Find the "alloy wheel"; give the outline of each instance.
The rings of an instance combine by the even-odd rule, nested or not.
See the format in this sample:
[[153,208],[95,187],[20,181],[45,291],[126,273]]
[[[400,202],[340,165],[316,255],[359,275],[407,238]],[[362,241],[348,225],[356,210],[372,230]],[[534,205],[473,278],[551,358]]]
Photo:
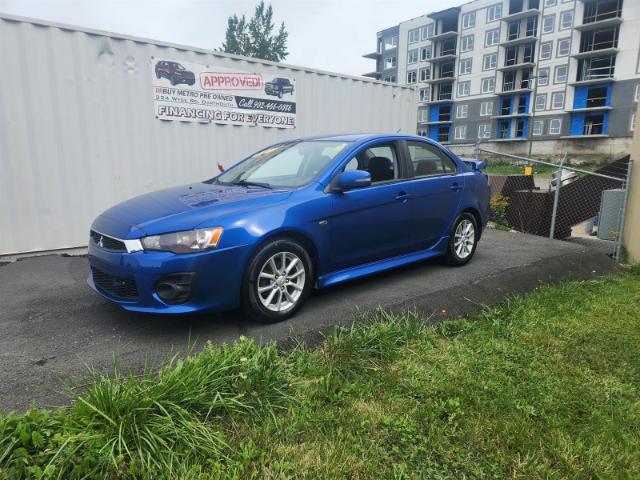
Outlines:
[[454,238],[454,249],[457,256],[461,259],[465,259],[472,253],[475,241],[475,228],[472,222],[468,219],[463,219],[458,225],[455,231]]
[[261,268],[256,285],[258,296],[263,306],[272,312],[284,312],[294,307],[298,301],[304,289],[306,278],[306,274],[303,262],[298,256],[290,252],[279,252],[270,257]]

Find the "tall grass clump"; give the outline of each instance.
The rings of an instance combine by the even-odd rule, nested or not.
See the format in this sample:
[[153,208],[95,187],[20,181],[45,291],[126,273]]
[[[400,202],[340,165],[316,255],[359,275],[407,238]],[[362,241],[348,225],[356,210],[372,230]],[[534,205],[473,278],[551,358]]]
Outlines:
[[287,405],[292,396],[288,393],[290,373],[275,346],[258,347],[251,341],[242,341],[232,346],[215,347],[209,344],[198,355],[180,359],[174,358],[156,373],[148,371],[139,377],[122,375],[116,371],[110,375],[95,375],[91,386],[70,408],[57,410],[50,416],[45,412],[34,410],[24,415],[11,414],[0,422],[0,473],[12,478],[159,478],[178,478],[189,472],[216,470],[219,463],[224,463],[228,448],[223,433],[215,427],[217,421],[230,416],[249,413],[257,418],[274,415],[274,411]]

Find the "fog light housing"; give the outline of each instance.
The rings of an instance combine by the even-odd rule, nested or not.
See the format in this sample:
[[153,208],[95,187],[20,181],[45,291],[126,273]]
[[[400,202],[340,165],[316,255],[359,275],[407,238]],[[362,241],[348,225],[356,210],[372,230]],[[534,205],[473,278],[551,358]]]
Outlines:
[[159,298],[165,303],[174,305],[183,303],[189,299],[192,293],[196,273],[190,272],[184,273],[176,273],[168,275],[156,283],[155,290]]

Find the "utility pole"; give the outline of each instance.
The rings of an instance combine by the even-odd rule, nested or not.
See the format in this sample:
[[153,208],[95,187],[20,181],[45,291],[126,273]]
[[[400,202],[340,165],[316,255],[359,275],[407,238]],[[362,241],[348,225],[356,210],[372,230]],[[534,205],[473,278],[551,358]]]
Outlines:
[[536,23],[536,34],[540,32],[537,43],[535,50],[535,63],[531,78],[534,84],[530,106],[531,114],[529,124],[527,129],[528,145],[528,152],[527,157],[532,159],[533,133],[533,126],[535,118],[535,107],[538,85],[538,78],[540,47],[542,43],[542,38],[543,34],[541,22],[544,17],[545,4],[544,0],[540,0],[542,7],[541,13],[538,15]]

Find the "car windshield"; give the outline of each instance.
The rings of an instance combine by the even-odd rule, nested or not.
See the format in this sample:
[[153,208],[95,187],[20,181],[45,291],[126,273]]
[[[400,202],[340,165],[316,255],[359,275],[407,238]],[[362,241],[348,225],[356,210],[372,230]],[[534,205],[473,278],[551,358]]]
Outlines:
[[218,176],[215,181],[223,184],[256,185],[270,188],[275,187],[296,188],[309,182],[317,176],[336,156],[347,144],[346,142],[326,141],[303,141],[276,145],[256,153],[248,159]]

